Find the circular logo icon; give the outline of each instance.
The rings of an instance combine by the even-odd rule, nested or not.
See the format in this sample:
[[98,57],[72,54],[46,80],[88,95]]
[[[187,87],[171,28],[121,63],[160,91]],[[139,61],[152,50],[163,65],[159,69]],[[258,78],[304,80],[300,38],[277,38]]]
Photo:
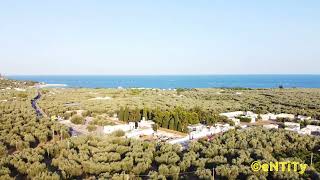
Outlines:
[[260,171],[261,167],[261,165],[260,161],[254,161],[251,165],[251,169],[255,172]]

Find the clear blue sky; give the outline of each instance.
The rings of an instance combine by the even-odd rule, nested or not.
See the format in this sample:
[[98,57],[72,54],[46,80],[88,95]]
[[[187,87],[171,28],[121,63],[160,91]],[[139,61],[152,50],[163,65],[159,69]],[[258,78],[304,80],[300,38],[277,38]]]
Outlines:
[[118,0],[111,1],[103,0],[64,0],[42,1],[24,0],[17,1],[5,0],[0,2],[0,72],[11,75],[16,74],[277,74],[281,73],[288,74],[320,74],[320,0],[254,0],[250,1],[242,0],[161,0],[157,1],[143,0],[126,1]]

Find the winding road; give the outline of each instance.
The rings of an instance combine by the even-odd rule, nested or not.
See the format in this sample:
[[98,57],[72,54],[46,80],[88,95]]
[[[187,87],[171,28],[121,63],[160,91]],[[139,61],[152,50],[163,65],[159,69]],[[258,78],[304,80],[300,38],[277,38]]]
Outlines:
[[42,110],[37,104],[37,101],[41,98],[41,94],[38,90],[37,96],[31,100],[31,103],[32,107],[36,112],[37,118],[40,118],[44,116],[47,117],[46,115]]

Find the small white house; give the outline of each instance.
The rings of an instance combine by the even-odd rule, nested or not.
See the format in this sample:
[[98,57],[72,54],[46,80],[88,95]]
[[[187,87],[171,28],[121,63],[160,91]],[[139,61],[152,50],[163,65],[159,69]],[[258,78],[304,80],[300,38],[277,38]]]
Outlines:
[[[240,118],[237,118],[241,116],[244,117],[249,118],[251,119],[251,123],[257,122],[256,121],[256,120],[258,116],[258,115],[250,111],[245,112],[243,111],[237,111],[233,112],[230,112],[218,114],[221,116],[224,116],[231,120],[238,119]],[[236,121],[235,123],[237,123]]]
[[210,132],[214,133],[212,134],[217,134],[222,132],[222,128],[218,126],[216,127],[211,126],[210,128]]
[[234,129],[234,127],[232,127],[228,124],[215,124],[215,126],[211,126],[209,127],[202,125],[194,125],[190,127],[190,126],[188,127],[190,131],[189,135],[189,139],[197,139],[205,137],[216,134],[223,132],[225,132],[231,129]]
[[192,139],[197,139],[209,136],[217,133],[218,131],[219,133],[219,129],[217,129],[214,127],[208,128],[206,127],[204,128],[199,131],[193,131],[189,133],[189,138]]
[[276,115],[271,113],[267,113],[269,114],[261,114],[260,116],[262,121],[272,120],[276,120]]
[[320,126],[312,125],[307,125],[306,128],[310,129],[312,131],[320,131]]
[[199,131],[201,131],[205,126],[199,123],[200,124],[191,125],[187,126],[188,130],[188,132]]
[[275,124],[269,124],[267,125],[263,125],[263,128],[270,129],[278,129],[279,125]]
[[258,115],[250,111],[244,112],[244,115],[247,116],[253,117],[257,118]]
[[190,140],[190,137],[189,136],[185,136],[185,137],[173,139],[174,140],[169,140],[168,143],[173,144],[180,144],[186,142]]
[[282,113],[275,116],[278,118],[283,118],[294,119],[295,117],[296,116],[292,114],[288,114]]
[[231,129],[235,129],[235,127],[231,126],[228,124],[224,124],[222,127],[221,131],[224,132],[226,132],[230,130]]
[[311,125],[307,125],[304,129],[303,127],[299,132],[299,134],[314,135],[319,135],[320,133],[320,126]]
[[138,123],[138,127],[141,128],[152,128],[152,126],[156,123],[150,120],[145,120],[145,118],[142,119],[144,120],[142,120]]
[[298,114],[297,118],[302,121],[309,120],[313,119],[312,118],[307,116],[299,115]]
[[311,135],[311,130],[307,128],[303,128],[297,132],[300,134],[305,135]]
[[285,122],[284,125],[285,126],[285,130],[294,131],[298,132],[300,129],[300,124],[298,123],[289,122]]
[[139,138],[141,136],[149,136],[154,134],[155,133],[153,129],[152,128],[148,128],[146,129],[135,129],[127,133],[126,132],[126,137],[129,138]]
[[236,116],[244,115],[244,112],[242,111],[237,111],[233,112],[230,112],[218,114],[221,116],[225,116],[230,119],[233,118],[238,117]]
[[129,122],[128,124],[118,125],[112,125],[104,126],[103,132],[106,134],[109,134],[119,130],[121,130],[125,132],[132,130],[136,129],[135,128],[135,123],[133,122]]
[[191,139],[197,139],[205,137],[211,135],[210,130],[206,128],[205,128],[200,131],[194,131],[189,133],[190,140]]
[[215,124],[216,129],[217,128],[220,128],[221,132],[225,132],[231,129],[234,129],[235,127],[229,125],[231,124],[226,124],[228,123],[224,124],[219,123]]

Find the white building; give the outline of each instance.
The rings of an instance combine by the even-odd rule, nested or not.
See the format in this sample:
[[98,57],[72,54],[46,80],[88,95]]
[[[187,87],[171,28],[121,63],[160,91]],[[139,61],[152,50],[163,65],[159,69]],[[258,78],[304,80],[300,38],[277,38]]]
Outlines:
[[239,117],[243,117],[251,119],[251,122],[249,123],[255,123],[258,116],[258,115],[250,111],[245,112],[243,111],[237,111],[233,112],[223,113],[219,114],[221,116],[225,116],[229,119],[231,120],[235,119],[239,119]]
[[141,136],[149,136],[154,134],[155,133],[153,129],[151,128],[148,128],[144,129],[137,129],[131,130],[131,131],[126,133],[126,137],[129,138],[139,138]]
[[141,128],[152,128],[152,126],[156,123],[150,120],[145,120],[145,118],[142,118],[144,119],[139,122],[138,123],[138,127]]
[[243,115],[257,118],[258,116],[258,115],[250,111],[248,111],[243,113],[245,114]]
[[276,115],[271,113],[267,113],[269,114],[261,114],[260,116],[262,121],[272,120],[276,120]]
[[307,125],[306,128],[310,129],[312,131],[320,131],[320,126],[312,125]]
[[283,118],[294,119],[295,117],[295,115],[291,114],[282,113],[277,115],[276,114],[276,118]]
[[299,115],[298,114],[297,118],[302,121],[309,120],[313,119],[312,118],[307,116]]
[[307,125],[306,127],[301,129],[299,132],[299,134],[314,135],[320,135],[320,126],[311,125]]
[[218,114],[221,116],[225,116],[229,119],[234,118],[241,115],[244,115],[245,112],[241,111],[236,111],[234,112],[230,112]]
[[263,125],[263,128],[270,129],[278,129],[279,125],[275,124],[269,124],[267,125]]
[[118,125],[112,125],[104,126],[103,132],[106,134],[109,134],[119,130],[121,130],[125,132],[132,130],[136,129],[135,128],[135,123],[133,122],[129,122],[128,124]]
[[219,126],[213,127],[215,126],[211,126],[209,130],[212,134],[217,134],[222,132],[223,130],[223,128]]
[[114,132],[120,130],[124,131],[126,133],[126,137],[131,138],[138,138],[141,136],[147,136],[152,135],[155,133],[152,127],[155,123],[152,121],[143,119],[139,122],[129,122],[128,124],[116,125],[112,125],[104,126],[103,132],[106,134],[109,134]]
[[206,127],[204,125],[199,123],[200,124],[191,125],[187,126],[188,130],[188,132],[199,131],[200,131],[204,128]]
[[190,137],[188,136],[186,136],[184,137],[171,140],[168,141],[168,143],[173,144],[180,144],[186,142],[190,140]]
[[219,124],[216,124],[216,128],[221,128],[222,133],[223,132],[226,132],[231,129],[234,129],[234,127],[233,127],[228,124],[221,124],[223,125]]
[[300,129],[300,124],[298,123],[289,122],[285,122],[284,124],[285,128],[285,130],[296,131],[297,133]]
[[189,133],[189,138],[192,139],[197,139],[205,137],[221,132],[221,131],[220,127],[216,128],[204,128],[199,131],[194,131]]
[[311,135],[311,130],[307,128],[303,128],[297,132],[300,134],[305,135]]
[[192,139],[197,139],[209,136],[223,132],[225,132],[231,129],[234,129],[234,127],[233,127],[228,124],[222,124],[218,123],[220,124],[215,124],[215,126],[205,126],[200,124],[191,126],[188,126],[189,132],[189,138]]

